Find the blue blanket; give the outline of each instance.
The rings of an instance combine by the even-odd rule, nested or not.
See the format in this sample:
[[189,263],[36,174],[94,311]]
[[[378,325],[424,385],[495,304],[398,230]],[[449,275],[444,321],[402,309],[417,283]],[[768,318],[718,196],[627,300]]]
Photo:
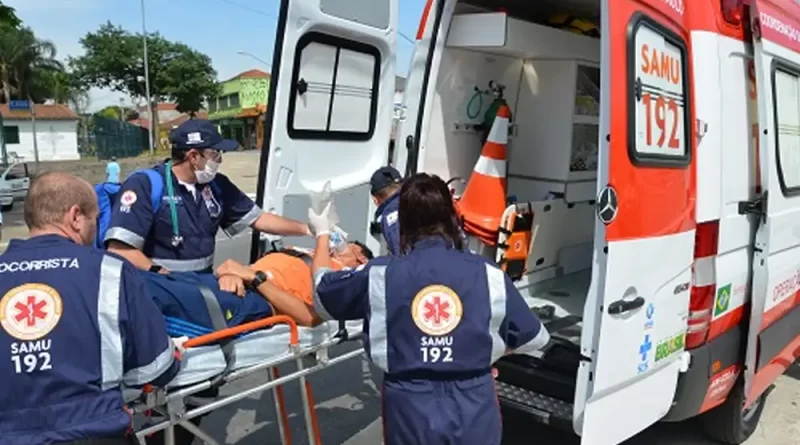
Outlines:
[[[220,290],[216,276],[210,273],[174,272],[165,275],[148,272],[143,272],[153,299],[167,320],[168,329],[171,336],[187,336],[191,338],[219,329],[222,322],[219,318],[220,313],[227,327],[235,326],[271,316],[273,312],[271,307],[263,296],[249,289],[244,297]],[[209,308],[209,298],[212,294],[218,306]],[[215,324],[214,313],[217,317]]]

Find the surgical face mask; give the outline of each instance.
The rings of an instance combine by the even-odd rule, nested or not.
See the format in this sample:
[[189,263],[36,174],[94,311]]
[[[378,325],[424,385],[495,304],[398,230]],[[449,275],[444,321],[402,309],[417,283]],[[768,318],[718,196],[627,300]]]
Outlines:
[[196,178],[198,183],[202,184],[206,184],[210,182],[214,179],[218,172],[219,167],[219,163],[211,160],[208,160],[205,165],[204,169],[195,171]]

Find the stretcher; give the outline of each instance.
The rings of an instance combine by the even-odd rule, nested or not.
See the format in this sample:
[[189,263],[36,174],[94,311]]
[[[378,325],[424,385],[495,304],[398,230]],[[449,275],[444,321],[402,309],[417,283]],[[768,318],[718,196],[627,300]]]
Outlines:
[[[148,436],[164,430],[165,445],[174,445],[174,428],[179,425],[207,444],[214,445],[219,443],[189,420],[268,390],[272,390],[276,411],[282,445],[291,445],[287,413],[284,406],[282,384],[299,379],[304,409],[304,416],[309,444],[322,445],[311,388],[306,376],[330,366],[359,356],[363,352],[362,348],[329,358],[328,351],[331,346],[361,338],[363,321],[327,322],[312,328],[299,327],[287,316],[279,315],[190,338],[184,345],[181,372],[164,388],[145,387],[140,389],[126,388],[122,392],[127,406],[132,414],[144,414],[149,422],[133,430],[139,444],[146,445]],[[269,381],[234,394],[216,397],[204,402],[202,393],[259,372],[267,373]],[[298,365],[296,371],[284,376],[278,375],[277,366],[293,361]],[[306,368],[302,359],[312,357],[314,364]]]

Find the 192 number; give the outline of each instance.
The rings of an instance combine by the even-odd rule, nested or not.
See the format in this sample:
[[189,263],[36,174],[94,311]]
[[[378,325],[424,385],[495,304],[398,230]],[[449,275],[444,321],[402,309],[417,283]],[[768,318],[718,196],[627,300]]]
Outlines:
[[[668,148],[677,150],[680,146],[680,142],[677,136],[679,113],[678,106],[674,99],[659,96],[654,99],[649,92],[642,95],[642,101],[645,107],[645,127],[646,145],[650,146],[653,145],[653,121],[655,121],[655,126],[659,131],[659,136],[655,145],[662,148],[667,143]],[[671,116],[671,129],[668,129],[667,116]],[[667,141],[667,135],[669,132],[669,140]]]
[[448,347],[424,347],[420,349],[422,353],[422,361],[425,363],[449,362],[453,362],[452,355],[452,348]]
[[44,371],[52,369],[50,352],[40,352],[39,354],[33,353],[22,355],[12,355],[11,359],[14,364],[16,373],[19,374],[23,372],[29,373],[36,371]]

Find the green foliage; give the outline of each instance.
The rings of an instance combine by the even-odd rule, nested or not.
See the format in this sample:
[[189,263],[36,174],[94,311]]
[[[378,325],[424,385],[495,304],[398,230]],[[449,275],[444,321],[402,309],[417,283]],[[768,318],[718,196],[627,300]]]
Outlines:
[[[144,75],[143,39],[141,34],[133,34],[108,22],[95,32],[87,34],[81,41],[86,54],[70,61],[79,80],[86,87],[91,86],[124,92],[136,97],[147,97]],[[194,112],[200,110],[204,98],[215,96],[218,91],[215,71],[208,56],[196,51],[182,43],[168,41],[156,32],[147,36],[150,85],[150,91],[154,104],[166,99],[177,103],[180,112]]]
[[0,26],[8,26],[14,28],[18,28],[21,24],[21,20],[17,17],[14,9],[8,6],[5,6],[0,0]]
[[119,121],[122,119],[122,114],[125,112],[118,106],[107,106],[102,109],[95,114],[104,118]]
[[12,98],[31,99],[38,103],[48,99],[55,99],[65,103],[75,92],[77,84],[65,71],[63,64],[56,59],[56,49],[54,44],[50,41],[38,39],[30,28],[25,27],[17,28],[0,25],[0,102],[6,102]]

